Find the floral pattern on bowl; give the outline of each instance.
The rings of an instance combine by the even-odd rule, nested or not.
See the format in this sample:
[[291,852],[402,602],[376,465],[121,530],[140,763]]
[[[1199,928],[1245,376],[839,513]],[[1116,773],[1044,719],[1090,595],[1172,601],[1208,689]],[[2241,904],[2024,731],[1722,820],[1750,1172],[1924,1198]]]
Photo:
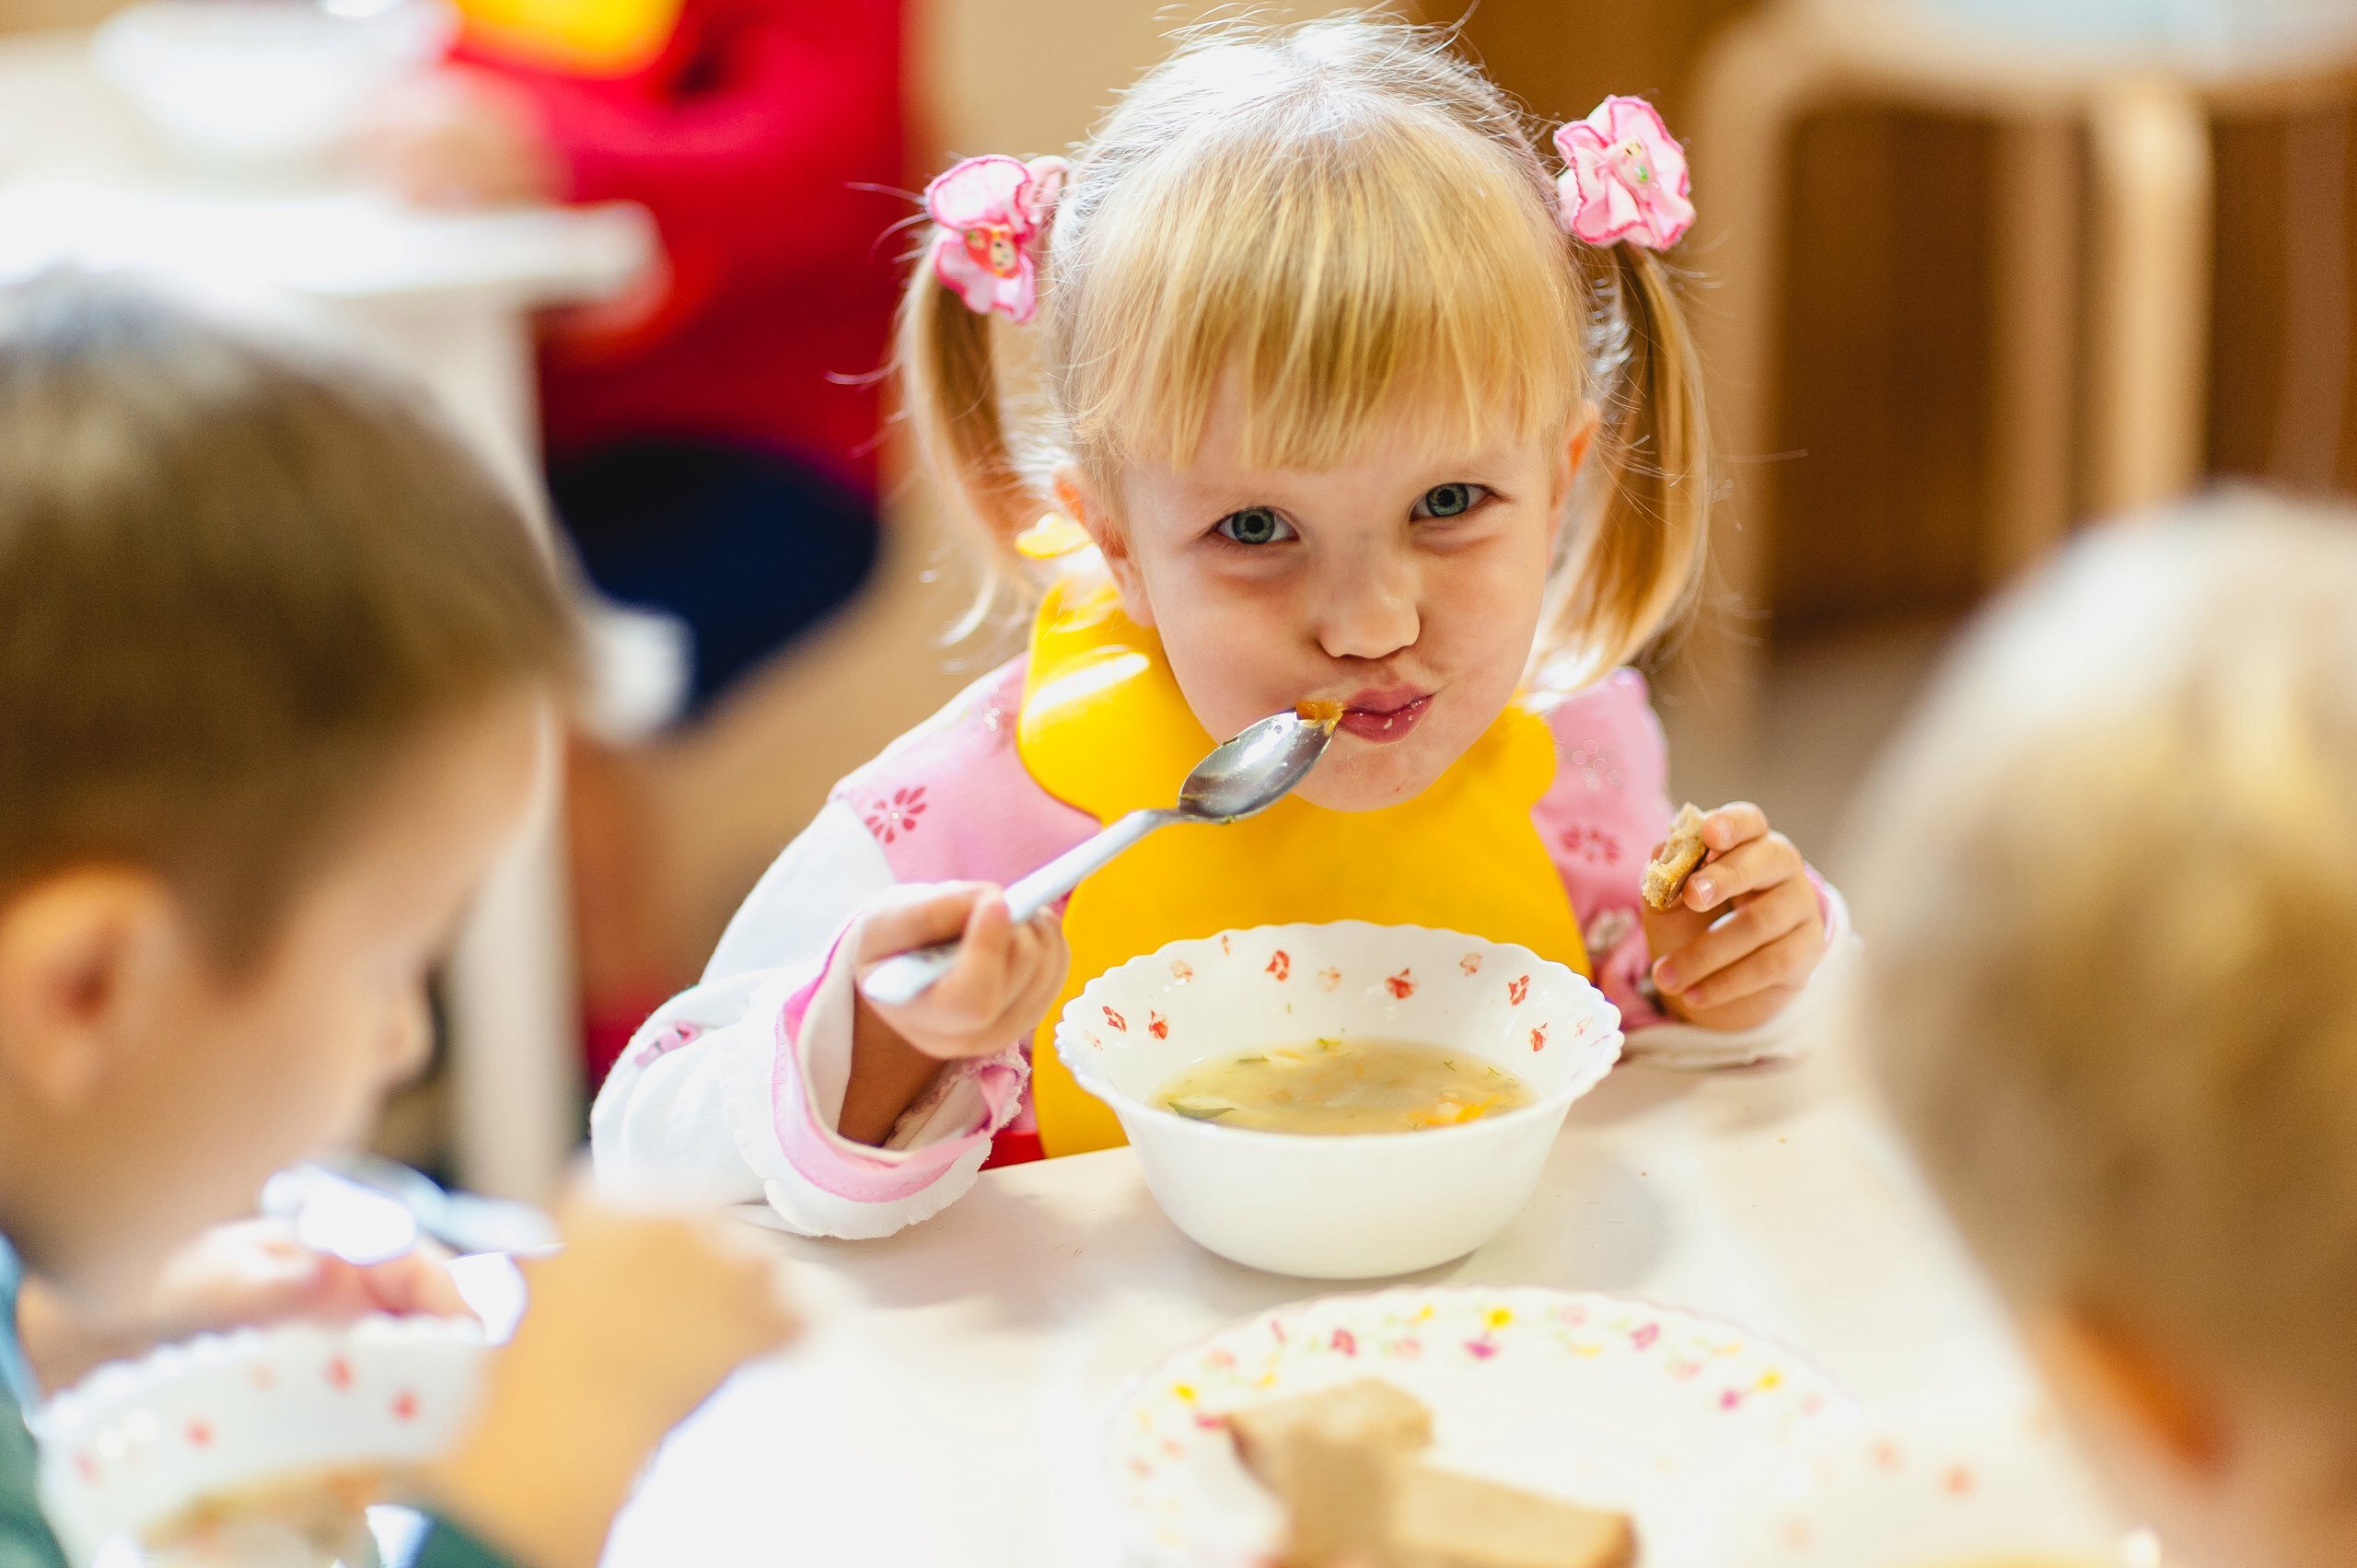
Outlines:
[[470,1319],[373,1318],[349,1326],[295,1324],[203,1337],[99,1370],[41,1408],[30,1422],[41,1453],[40,1489],[44,1512],[75,1564],[89,1563],[111,1537],[145,1535],[211,1498],[261,1489],[284,1478],[335,1470],[395,1469],[426,1460],[448,1446],[472,1412],[487,1353],[481,1326]]
[[[1063,1010],[1055,1035],[1057,1052],[1081,1086],[1109,1104],[1120,1121],[1156,1201],[1182,1231],[1220,1255],[1272,1272],[1322,1278],[1367,1278],[1405,1273],[1465,1255],[1504,1228],[1525,1203],[1571,1104],[1600,1081],[1619,1059],[1622,1037],[1618,1011],[1584,978],[1520,947],[1421,926],[1340,923],[1259,927],[1173,943],[1097,976]],[[1531,1093],[1528,1104],[1457,1125],[1408,1132],[1309,1137],[1189,1120],[1152,1103],[1173,1074],[1209,1057],[1317,1039],[1397,1039],[1434,1044],[1515,1074]]]

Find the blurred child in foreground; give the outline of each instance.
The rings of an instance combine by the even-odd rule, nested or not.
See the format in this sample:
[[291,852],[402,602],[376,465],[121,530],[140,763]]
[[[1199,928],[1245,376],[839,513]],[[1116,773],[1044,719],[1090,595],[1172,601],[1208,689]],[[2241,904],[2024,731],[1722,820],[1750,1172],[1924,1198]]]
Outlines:
[[[519,515],[480,468],[407,398],[332,360],[236,334],[124,292],[64,277],[0,296],[0,1565],[63,1562],[33,1500],[34,1452],[18,1411],[101,1358],[238,1320],[451,1307],[457,1297],[430,1260],[354,1271],[255,1226],[206,1231],[246,1212],[272,1170],[365,1131],[381,1092],[421,1064],[427,1040],[425,974],[484,866],[519,822],[577,655],[566,600]],[[771,1348],[787,1330],[767,1260],[689,1223],[583,1209],[569,1219],[567,1250],[534,1273],[534,1307],[495,1367],[473,1430],[429,1485],[438,1523],[421,1562],[589,1568],[630,1481],[656,1440],[741,1359]]]
[[1867,815],[1859,922],[1872,932],[1860,1018],[1885,1090],[1933,1179],[1994,1275],[2119,1499],[2160,1531],[2167,1562],[2202,1568],[2346,1568],[2357,1549],[2357,994],[2349,985],[2357,923],[2357,517],[2235,496],[2090,539],[1980,633],[1887,768]]

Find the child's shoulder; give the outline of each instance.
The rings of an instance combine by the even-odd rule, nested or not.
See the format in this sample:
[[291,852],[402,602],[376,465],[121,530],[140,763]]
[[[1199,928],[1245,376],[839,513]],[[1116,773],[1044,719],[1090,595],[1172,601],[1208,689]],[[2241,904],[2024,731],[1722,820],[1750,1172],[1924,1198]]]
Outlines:
[[1585,741],[1603,737],[1647,739],[1657,749],[1662,745],[1660,726],[1650,704],[1649,686],[1643,675],[1632,668],[1622,666],[1586,684],[1574,687],[1551,687],[1542,683],[1525,699],[1527,706],[1545,720],[1555,738],[1559,753],[1576,749]]
[[1666,738],[1650,703],[1648,684],[1641,673],[1624,667],[1574,689],[1538,689],[1527,699],[1527,705],[1546,721],[1553,739],[1557,761],[1556,778],[1540,807],[1541,816],[1562,812],[1592,813],[1610,800],[1647,800],[1665,785],[1667,772]]
[[839,798],[863,784],[900,772],[940,766],[948,760],[975,752],[991,753],[1004,747],[1011,749],[1023,691],[1028,656],[1018,656],[977,679],[932,714],[890,742],[881,753],[841,780],[834,792]]
[[1051,796],[1034,781],[1019,756],[1016,738],[1028,661],[1020,656],[985,675],[835,786],[829,800],[854,813],[877,844],[900,883],[975,879],[1004,882],[1052,856],[1096,828],[1094,820]]

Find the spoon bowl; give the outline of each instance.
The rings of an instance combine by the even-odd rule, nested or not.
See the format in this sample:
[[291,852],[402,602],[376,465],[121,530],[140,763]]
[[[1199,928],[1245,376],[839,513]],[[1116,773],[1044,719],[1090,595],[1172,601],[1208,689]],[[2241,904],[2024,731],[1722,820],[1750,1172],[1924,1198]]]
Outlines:
[[1292,792],[1317,764],[1331,738],[1334,726],[1288,711],[1260,721],[1211,751],[1181,784],[1177,810],[1189,819],[1225,824],[1259,814]]
[[[1333,720],[1289,711],[1260,720],[1213,749],[1186,777],[1174,807],[1133,811],[1010,886],[1005,893],[1012,919],[1018,924],[1032,919],[1076,888],[1082,880],[1160,828],[1184,822],[1223,825],[1260,814],[1291,793],[1316,766],[1335,733]],[[893,956],[877,964],[860,981],[861,991],[872,1003],[901,1006],[920,996],[953,967],[959,944],[954,940]]]

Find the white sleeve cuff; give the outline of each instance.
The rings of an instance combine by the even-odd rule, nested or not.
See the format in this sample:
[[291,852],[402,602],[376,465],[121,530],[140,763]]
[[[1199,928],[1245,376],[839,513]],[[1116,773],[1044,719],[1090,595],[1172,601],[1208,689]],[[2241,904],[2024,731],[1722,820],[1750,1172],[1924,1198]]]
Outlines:
[[745,1029],[728,1043],[722,1094],[728,1128],[770,1205],[787,1228],[807,1234],[857,1238],[883,1237],[932,1216],[970,1189],[990,1152],[992,1134],[1016,1112],[1027,1070],[1018,1050],[946,1066],[931,1090],[904,1114],[882,1149],[851,1142],[836,1132],[849,1074],[855,1001],[853,991],[857,925],[845,932],[830,964],[807,993],[797,1024],[791,1015],[803,989],[780,980],[753,999],[750,1016],[771,1020],[769,1030]]

